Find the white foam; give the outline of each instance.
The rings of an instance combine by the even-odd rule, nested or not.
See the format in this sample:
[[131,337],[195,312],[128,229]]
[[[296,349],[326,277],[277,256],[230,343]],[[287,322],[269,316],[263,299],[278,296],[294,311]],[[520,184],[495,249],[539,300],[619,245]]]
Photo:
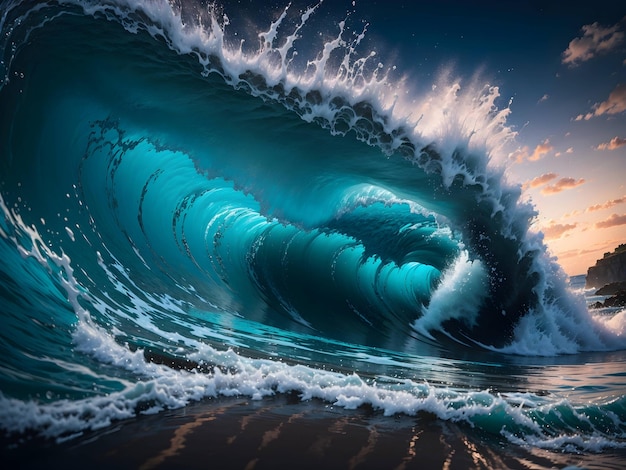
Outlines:
[[412,213],[426,216],[435,214],[425,208],[416,202],[412,200],[399,197],[392,192],[384,188],[369,184],[358,184],[347,188],[336,210],[335,217],[339,218],[343,215],[350,212],[359,207],[367,207],[376,203],[381,203],[387,206],[398,205],[406,205]]
[[479,260],[470,260],[467,251],[462,250],[456,260],[443,274],[440,282],[432,296],[429,305],[422,308],[422,316],[413,323],[413,329],[430,338],[430,330],[442,330],[442,323],[450,319],[460,320],[469,326],[473,326],[485,295],[489,292],[486,286],[488,282],[488,274]]
[[623,309],[610,316],[602,315],[593,315],[593,319],[596,324],[601,325],[604,330],[610,334],[610,338],[609,341],[618,338],[623,338],[624,342],[619,342],[619,346],[626,347],[626,309]]
[[66,232],[69,237],[73,243],[75,240],[75,236],[73,232],[70,227],[65,227]]

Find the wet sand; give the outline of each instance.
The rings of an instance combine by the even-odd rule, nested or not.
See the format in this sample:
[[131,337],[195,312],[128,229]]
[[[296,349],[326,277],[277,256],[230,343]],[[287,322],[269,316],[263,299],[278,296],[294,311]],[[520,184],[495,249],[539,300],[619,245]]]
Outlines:
[[54,443],[31,439],[18,444],[4,440],[1,455],[4,468],[12,468],[151,469],[198,469],[202,468],[255,470],[292,468],[305,469],[449,469],[494,468],[498,469],[561,468],[572,466],[583,468],[620,468],[626,455],[608,454],[581,455],[549,452],[515,446],[491,436],[480,436],[469,426],[441,421],[430,415],[387,417],[371,409],[346,410],[317,401],[302,402],[296,397],[283,395],[258,401],[243,397],[208,400],[185,407],[118,423],[99,431],[90,432],[63,443]]

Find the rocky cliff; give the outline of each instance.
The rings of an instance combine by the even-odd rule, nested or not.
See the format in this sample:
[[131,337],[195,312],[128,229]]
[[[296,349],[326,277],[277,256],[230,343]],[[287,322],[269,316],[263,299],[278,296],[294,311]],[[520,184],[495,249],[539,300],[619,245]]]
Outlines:
[[586,287],[602,287],[609,284],[626,281],[626,244],[622,244],[617,247],[613,253],[605,253],[603,258],[598,260],[595,265],[589,268],[586,277]]

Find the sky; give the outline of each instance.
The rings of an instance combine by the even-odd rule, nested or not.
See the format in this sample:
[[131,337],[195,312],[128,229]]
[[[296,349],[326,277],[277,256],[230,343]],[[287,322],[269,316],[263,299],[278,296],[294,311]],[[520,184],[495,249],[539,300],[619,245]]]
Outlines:
[[[621,243],[626,243],[626,3],[621,10],[607,15],[600,14],[601,8],[581,12],[565,25],[546,30],[547,52],[540,52],[541,43],[537,42],[535,64],[506,64],[512,69],[510,82],[502,87],[514,97],[510,121],[518,132],[516,150],[510,155],[511,165],[509,172],[511,178],[522,183],[525,197],[530,197],[539,213],[535,226],[543,231],[549,249],[569,275],[585,274],[590,265]],[[530,21],[527,27],[532,36],[533,27]],[[525,102],[518,106],[521,97]]]
[[588,268],[618,245],[626,242],[626,2],[539,2],[468,2],[444,0],[437,2],[356,2],[356,10],[369,20],[368,34],[383,37],[390,50],[413,60],[403,67],[413,67],[416,78],[424,80],[451,64],[458,76],[471,78],[478,70],[484,79],[499,87],[503,103],[511,101],[508,123],[516,133],[509,159],[508,179],[523,186],[523,198],[532,202],[539,214],[532,228],[543,231],[550,252],[569,275],[585,274]]

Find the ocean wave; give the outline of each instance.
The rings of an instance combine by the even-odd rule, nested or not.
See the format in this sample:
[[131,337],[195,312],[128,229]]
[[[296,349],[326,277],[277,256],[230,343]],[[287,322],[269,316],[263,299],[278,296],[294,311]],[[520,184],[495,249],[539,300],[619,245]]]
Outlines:
[[[183,406],[193,399],[243,394],[257,399],[285,391],[351,408],[367,404],[389,415],[427,413],[480,428],[511,441],[552,448],[592,450],[623,445],[624,398],[604,399],[592,407],[537,394],[520,395],[456,385],[447,387],[440,375],[422,382],[409,374],[427,375],[430,368],[411,369],[416,356],[456,355],[457,351],[531,356],[625,349],[624,314],[604,318],[590,315],[582,298],[568,290],[566,276],[547,252],[542,236],[529,230],[535,210],[521,199],[521,188],[507,182],[504,148],[516,133],[506,124],[509,107],[498,108],[499,90],[478,80],[466,84],[445,74],[426,92],[416,92],[409,81],[364,48],[365,28],[348,15],[329,30],[316,50],[310,29],[321,4],[299,11],[287,7],[263,29],[237,30],[218,7],[199,8],[190,2],[67,1],[10,3],[2,10],[0,114],[1,188],[0,247],[7,363],[3,368],[0,425],[8,432],[38,431],[45,436],[64,439],[135,415]],[[399,377],[386,381],[378,365],[396,369]],[[167,368],[158,358],[180,365]]]

